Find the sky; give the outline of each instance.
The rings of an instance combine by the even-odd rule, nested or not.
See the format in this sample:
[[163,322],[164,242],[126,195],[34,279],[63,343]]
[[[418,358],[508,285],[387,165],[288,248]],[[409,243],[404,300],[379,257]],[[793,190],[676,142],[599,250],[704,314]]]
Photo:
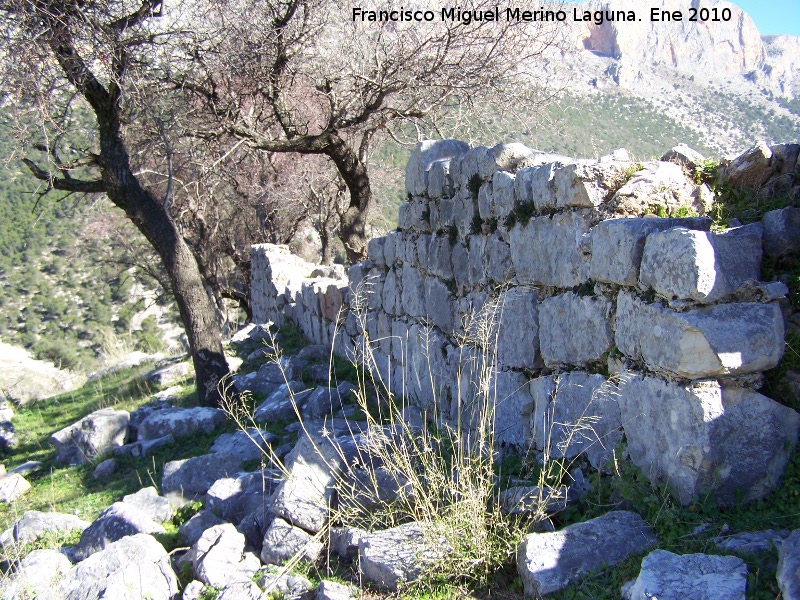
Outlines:
[[800,0],[728,0],[738,6],[751,16],[762,35],[790,34],[796,36],[800,36]]

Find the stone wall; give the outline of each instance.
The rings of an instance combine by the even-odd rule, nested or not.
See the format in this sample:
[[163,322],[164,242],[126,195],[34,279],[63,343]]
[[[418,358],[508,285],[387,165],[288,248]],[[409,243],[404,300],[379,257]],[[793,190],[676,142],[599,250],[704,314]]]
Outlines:
[[[763,371],[778,365],[784,349],[783,283],[760,283],[764,227],[760,222],[713,233],[709,217],[656,218],[653,214],[704,215],[712,200],[710,189],[691,180],[696,153],[679,147],[653,163],[633,163],[623,149],[598,160],[578,160],[533,151],[517,143],[473,148],[454,140],[419,143],[406,168],[407,203],[401,205],[398,230],[369,242],[369,260],[349,268],[349,280],[303,278],[313,267],[299,264],[285,249],[267,245],[253,246],[253,308],[256,321],[291,319],[316,343],[333,344],[337,352],[350,356],[365,342],[371,347],[376,369],[394,390],[442,421],[465,417],[477,400],[474,382],[479,371],[490,376],[497,438],[501,444],[573,457],[581,455],[594,467],[603,468],[624,439],[629,457],[654,481],[667,482],[682,503],[710,490],[721,504],[761,497],[778,481],[797,438],[800,415],[757,392]],[[774,154],[786,156],[786,147],[778,147]]]

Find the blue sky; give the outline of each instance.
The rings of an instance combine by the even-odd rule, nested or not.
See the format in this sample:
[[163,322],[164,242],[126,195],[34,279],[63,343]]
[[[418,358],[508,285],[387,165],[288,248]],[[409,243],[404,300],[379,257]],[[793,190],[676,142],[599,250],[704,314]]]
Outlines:
[[752,17],[762,35],[770,35],[787,33],[796,36],[800,36],[800,0],[729,0],[740,7]]

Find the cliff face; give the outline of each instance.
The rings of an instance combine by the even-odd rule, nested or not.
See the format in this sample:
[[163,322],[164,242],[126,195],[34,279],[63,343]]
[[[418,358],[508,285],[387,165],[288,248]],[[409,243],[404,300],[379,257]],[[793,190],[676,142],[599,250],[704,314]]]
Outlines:
[[654,0],[645,6],[638,0],[593,0],[578,6],[577,11],[634,11],[641,21],[630,22],[608,21],[598,24],[592,21],[580,21],[573,24],[570,33],[570,44],[575,50],[613,59],[619,63],[617,70],[650,70],[644,68],[654,66],[669,67],[685,73],[718,76],[744,75],[761,86],[780,95],[795,96],[800,78],[800,65],[792,63],[792,57],[800,55],[800,38],[785,35],[762,38],[753,20],[737,6],[725,1],[703,1],[702,7],[722,13],[723,9],[730,10],[731,19],[727,21],[689,21],[690,7],[699,8],[701,3],[695,0],[682,8],[682,21],[651,21],[650,8],[656,9],[660,17],[662,11],[676,11],[675,1],[669,0]]

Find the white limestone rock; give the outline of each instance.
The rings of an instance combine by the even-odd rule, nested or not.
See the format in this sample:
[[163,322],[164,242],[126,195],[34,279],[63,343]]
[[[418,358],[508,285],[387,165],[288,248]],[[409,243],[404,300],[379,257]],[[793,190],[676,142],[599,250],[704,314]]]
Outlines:
[[530,369],[534,370],[542,366],[539,344],[539,310],[538,295],[535,290],[517,287],[509,290],[502,295],[499,319],[497,345],[497,355],[498,363],[501,368]]
[[158,523],[163,523],[169,520],[172,516],[172,509],[167,499],[159,495],[155,487],[151,486],[142,489],[135,493],[124,496],[122,502],[133,506],[147,515],[154,521]]
[[298,554],[302,555],[303,559],[313,563],[319,558],[324,548],[323,544],[305,530],[292,525],[281,518],[275,518],[268,528],[263,539],[260,557],[265,564],[281,564]]
[[704,156],[684,143],[680,143],[662,155],[660,161],[664,162],[673,162],[684,166],[692,172],[694,172],[694,169],[702,165],[705,160]]
[[705,600],[744,600],[747,583],[748,569],[744,561],[740,558],[732,556],[718,556],[703,554],[678,555],[658,548],[643,559],[640,573],[628,592],[628,599],[633,600],[648,600],[655,598],[662,600],[685,600],[691,598],[701,598]]
[[779,548],[779,560],[777,570],[777,581],[784,600],[796,600],[800,599],[800,530],[794,530],[783,542]]
[[774,257],[779,257],[800,249],[800,208],[794,207],[786,207],[786,208],[770,211],[765,214],[763,219],[764,235],[764,249],[767,256]]
[[584,365],[589,362],[600,360],[605,352],[609,350],[614,342],[610,318],[612,304],[603,297],[582,296],[570,292],[545,299],[539,305],[539,335],[542,358],[546,366],[565,365]]
[[197,579],[208,585],[215,587],[222,587],[232,583],[249,581],[261,565],[257,556],[244,550],[245,546],[245,538],[231,523],[225,523],[207,529],[193,546],[190,552],[194,573]]
[[21,600],[31,598],[37,598],[41,600],[57,600],[62,597],[57,586],[70,569],[72,565],[64,554],[57,550],[51,549],[33,550],[19,561],[14,572],[7,576],[0,588],[3,600]]
[[50,436],[49,441],[56,451],[56,460],[59,465],[74,464],[84,464],[124,444],[127,435],[130,416],[128,411],[106,408],[94,412],[67,427],[60,430]]
[[8,504],[15,501],[28,492],[31,488],[30,483],[21,475],[17,473],[10,473],[0,478],[0,501]]
[[495,441],[502,444],[524,449],[529,446],[531,439],[530,425],[534,404],[530,391],[527,377],[522,373],[511,371],[500,371],[495,374],[495,384],[492,391],[494,406],[493,412]]
[[403,313],[413,317],[425,317],[425,295],[423,278],[419,270],[409,266],[404,266],[402,270],[402,286],[400,290],[400,294],[402,299],[402,307]]
[[137,534],[146,534],[165,533],[164,528],[146,513],[130,503],[118,502],[104,510],[90,526],[84,529],[79,542],[73,549],[73,555],[76,561],[81,561],[111,544],[125,537]]
[[701,198],[697,198],[695,193],[696,185],[686,174],[680,165],[672,162],[655,162],[645,164],[644,168],[634,173],[630,180],[617,190],[608,204],[617,212],[639,216],[653,213],[660,208],[670,210],[690,208],[700,215],[704,215],[707,209]]
[[756,373],[775,367],[782,357],[784,348],[784,326],[782,313],[778,304],[746,303],[722,304],[678,313],[660,304],[646,304],[629,292],[620,291],[617,302],[615,342],[620,351],[630,358],[644,362],[649,369],[668,373],[689,379]]
[[53,512],[26,511],[15,523],[0,536],[0,543],[7,545],[15,542],[24,545],[35,541],[47,532],[68,532],[76,530],[83,531],[91,524],[73,515]]
[[427,277],[424,282],[426,315],[426,320],[430,323],[446,333],[450,333],[453,328],[454,311],[453,302],[450,297],[450,292],[445,284],[439,279],[432,277]]
[[751,190],[758,190],[771,176],[775,174],[775,170],[771,163],[772,151],[765,142],[759,141],[752,147],[732,161],[726,168],[727,180],[735,186],[747,188]]
[[162,494],[169,499],[172,504],[180,506],[191,500],[201,498],[218,479],[231,476],[237,473],[241,465],[241,459],[235,456],[214,453],[166,463],[163,472],[161,486]]
[[693,385],[682,385],[623,370],[617,397],[630,458],[651,481],[668,484],[674,496],[684,505],[708,493],[713,493],[717,504],[721,506],[758,499],[767,495],[779,482],[797,439],[800,417],[795,411],[751,390],[734,387],[723,387],[716,381],[699,382]]
[[469,149],[469,145],[461,141],[450,139],[443,140],[428,140],[418,143],[411,155],[406,166],[405,184],[407,193],[413,195],[423,195],[427,193],[428,187],[428,174],[435,162],[448,161],[466,154]]
[[657,540],[647,523],[636,513],[624,511],[614,511],[594,519],[572,525],[555,532],[529,534],[516,551],[518,571],[523,581],[526,597],[540,597],[563,589],[573,582],[603,567],[614,566],[631,556],[642,552],[656,544]]

